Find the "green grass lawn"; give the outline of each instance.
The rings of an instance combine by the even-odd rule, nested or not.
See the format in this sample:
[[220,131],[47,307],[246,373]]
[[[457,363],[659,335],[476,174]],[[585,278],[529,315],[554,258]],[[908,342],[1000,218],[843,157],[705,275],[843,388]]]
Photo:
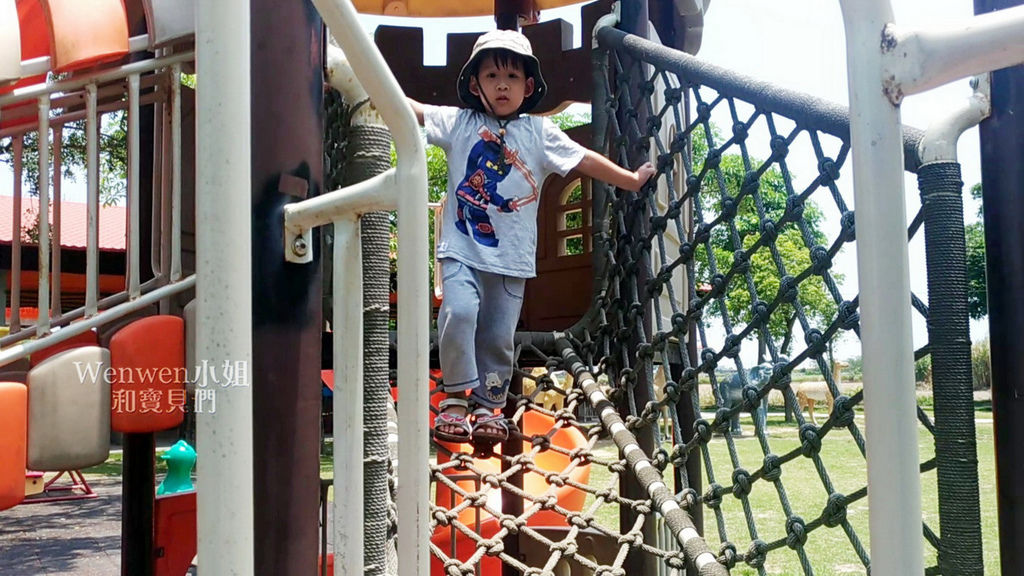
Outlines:
[[[993,432],[992,422],[978,422],[977,432],[985,575],[999,575]],[[815,575],[866,574],[865,569],[843,527],[830,528],[822,526],[810,533],[804,548]],[[819,517],[826,502],[827,493],[811,460],[802,457],[784,465],[781,480],[791,511],[808,523]],[[864,460],[849,432],[830,433],[823,444],[821,460],[836,491],[849,494],[865,485],[867,472]],[[753,525],[759,539],[772,542],[785,536],[785,516],[779,492],[774,485],[762,480],[755,482],[748,498]],[[725,535],[743,553],[753,540],[741,501],[732,495],[725,495],[721,506]],[[796,426],[782,422],[782,414],[770,414],[768,443],[773,454],[784,454],[799,445]],[[784,547],[768,553],[764,569],[768,574],[793,575],[804,573],[797,552]],[[725,487],[732,484],[732,462],[724,437],[715,437],[709,446],[716,481]],[[938,506],[935,470],[922,474],[922,510],[925,521],[938,533]],[[760,468],[764,455],[759,442],[752,434],[735,440],[736,457],[740,465],[751,473]],[[868,529],[867,497],[848,506],[847,519],[865,549],[870,549],[870,535]],[[704,507],[705,532],[708,543],[715,552],[720,548],[719,527],[712,510]],[[603,526],[618,529],[618,512],[615,506],[606,505],[595,515]],[[590,486],[606,487],[613,477],[605,467],[592,466]],[[922,427],[919,445],[922,462],[934,455],[933,439]],[[756,575],[759,571],[742,563],[732,570],[733,575]],[[926,544],[925,567],[934,566],[936,561],[934,548]],[[614,447],[603,441],[599,453],[605,457],[614,457]],[[980,412],[978,418],[988,418],[990,413]],[[706,474],[702,480],[705,491],[708,485]],[[585,508],[594,501],[589,497]],[[672,486],[670,474],[666,482]]]
[[[999,575],[993,431],[992,422],[976,423],[980,485],[983,547],[986,575]],[[865,574],[866,570],[854,550],[850,538],[842,528],[819,527],[809,534],[804,550],[815,575]],[[850,434],[845,431],[832,431],[823,443],[821,460],[835,491],[850,495],[866,483],[866,464]],[[819,517],[826,501],[827,493],[812,460],[802,457],[784,465],[781,480],[792,513],[801,517],[808,523]],[[771,542],[785,536],[785,518],[779,492],[773,484],[762,480],[755,482],[748,499],[753,526],[759,539]],[[743,553],[753,540],[740,499],[725,494],[721,508],[725,535]],[[767,441],[773,454],[782,455],[799,446],[796,425],[784,423],[781,412],[770,412],[768,418],[769,432]],[[744,423],[748,436],[734,439],[735,457],[740,466],[753,473],[762,465],[764,454],[758,439],[750,435],[749,420]],[[733,463],[725,439],[717,436],[708,445],[716,481],[725,487],[732,484]],[[768,574],[795,575],[804,573],[797,552],[785,547],[768,553],[764,569]],[[934,531],[938,531],[938,506],[935,470],[922,474],[922,511],[925,520]],[[867,499],[863,498],[848,507],[847,518],[857,538],[869,550]],[[595,489],[617,488],[617,481],[607,467],[593,464],[588,484]],[[122,467],[121,454],[115,453],[102,465],[84,470],[88,474],[120,476]],[[705,506],[705,535],[712,550],[717,551],[720,544],[718,523],[713,512]],[[598,524],[618,531],[618,507],[604,504],[595,513]],[[931,436],[920,426],[919,448],[922,462],[932,458],[935,448]],[[599,459],[614,460],[618,455],[610,440],[601,440],[594,449]],[[331,442],[320,459],[321,476],[332,475]],[[755,575],[758,571],[742,563],[732,570],[733,575]],[[936,565],[935,551],[926,543],[925,567]],[[989,419],[992,413],[982,406],[975,412],[978,418]],[[165,463],[157,458],[157,477],[166,473]],[[589,510],[596,499],[589,495],[583,509]],[[671,467],[667,472],[666,484],[673,485]],[[706,473],[702,480],[705,491],[708,484]]]
[[[85,469],[81,472],[88,475],[100,475],[110,477],[121,477],[123,466],[123,455],[119,452],[115,452],[110,454],[107,460],[102,464]],[[167,470],[166,462],[159,458],[162,452],[158,452],[156,456],[155,465],[155,472],[158,477],[166,474]]]

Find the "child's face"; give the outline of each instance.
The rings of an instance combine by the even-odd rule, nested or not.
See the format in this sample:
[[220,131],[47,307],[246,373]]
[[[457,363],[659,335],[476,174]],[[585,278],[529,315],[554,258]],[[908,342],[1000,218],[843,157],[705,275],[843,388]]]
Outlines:
[[500,66],[494,57],[488,57],[481,61],[477,75],[470,78],[470,92],[478,97],[482,93],[487,98],[481,97],[488,112],[496,117],[503,117],[513,114],[518,111],[525,98],[533,93],[534,87],[534,82],[532,78],[527,78],[521,65],[512,65]]

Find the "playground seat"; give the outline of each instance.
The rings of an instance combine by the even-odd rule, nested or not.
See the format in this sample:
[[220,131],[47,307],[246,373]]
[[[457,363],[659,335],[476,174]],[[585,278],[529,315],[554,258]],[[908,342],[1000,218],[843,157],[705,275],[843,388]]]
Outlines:
[[103,463],[109,455],[110,402],[110,384],[104,375],[110,363],[109,351],[96,346],[67,350],[49,358],[28,371],[28,391],[29,397],[27,459],[29,469],[41,471],[60,471],[77,470]]
[[65,72],[88,67],[95,64],[119,59],[129,53],[129,38],[126,9],[123,0],[41,0],[49,27],[51,46],[52,67],[55,72]]
[[17,13],[17,8],[15,0],[0,0],[0,85],[20,79],[21,71],[21,41],[20,26]]
[[185,409],[185,342],[184,321],[177,316],[159,315],[135,320],[112,335],[109,344],[112,373],[111,392],[116,400],[111,407],[111,426],[114,431],[125,433],[149,433],[176,427],[183,421]]
[[27,390],[23,384],[11,382],[0,382],[0,446],[0,510],[8,509],[20,503],[25,497],[27,409]]
[[38,351],[32,354],[29,359],[30,367],[35,367],[45,360],[62,352],[68,350],[81,347],[98,345],[98,338],[95,330],[89,330],[82,333]]
[[155,305],[151,305],[132,312],[110,321],[98,327],[97,332],[100,346],[109,348],[111,340],[118,331],[132,323],[140,319],[157,315],[160,309]]
[[195,34],[195,0],[143,0],[149,39],[149,45],[150,49],[158,48],[189,37]]

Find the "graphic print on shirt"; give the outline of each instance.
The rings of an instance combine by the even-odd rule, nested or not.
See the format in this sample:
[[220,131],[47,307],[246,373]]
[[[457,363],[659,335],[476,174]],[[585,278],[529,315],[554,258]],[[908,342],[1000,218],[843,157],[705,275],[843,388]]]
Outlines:
[[[501,139],[486,127],[481,127],[479,131],[480,139],[471,149],[468,156],[465,176],[456,188],[456,228],[464,234],[469,235],[479,244],[489,247],[498,247],[499,241],[487,211],[489,206],[494,206],[499,212],[511,213],[538,199],[538,190],[533,175],[520,158],[517,150],[502,145]],[[522,198],[504,198],[498,191],[498,186],[510,173],[513,167],[521,172],[532,188],[532,194]]]

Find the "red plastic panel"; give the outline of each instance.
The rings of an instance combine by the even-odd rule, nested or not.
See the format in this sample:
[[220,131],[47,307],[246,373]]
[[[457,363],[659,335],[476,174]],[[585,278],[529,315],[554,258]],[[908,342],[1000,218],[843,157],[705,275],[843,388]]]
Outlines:
[[197,508],[196,491],[156,496],[154,514],[155,520],[155,537],[154,548],[156,552],[155,576],[182,576],[188,570],[197,551],[197,525],[196,514]]
[[63,72],[84,68],[98,63],[119,59],[129,52],[129,38],[126,9],[123,0],[42,0],[50,31],[52,66],[55,72]]
[[111,358],[111,426],[113,430],[124,433],[142,433],[163,430],[178,426],[183,421],[185,406],[184,322],[180,317],[162,315],[143,318],[129,324],[114,334],[109,343]]
[[25,495],[27,423],[27,389],[22,383],[0,382],[0,446],[0,510],[10,508],[20,503]]
[[[38,0],[16,0],[21,39],[21,61],[28,60],[49,55],[49,34],[42,8]],[[35,122],[37,117],[35,110],[36,101],[5,107],[0,111],[0,128],[5,128],[17,125]],[[23,79],[13,84],[0,87],[0,94],[8,93],[19,87],[36,84],[45,81],[46,74]]]
[[97,333],[93,330],[89,330],[85,332],[36,352],[31,355],[30,360],[30,366],[34,367],[48,358],[67,350],[87,346],[97,346],[98,342]]

